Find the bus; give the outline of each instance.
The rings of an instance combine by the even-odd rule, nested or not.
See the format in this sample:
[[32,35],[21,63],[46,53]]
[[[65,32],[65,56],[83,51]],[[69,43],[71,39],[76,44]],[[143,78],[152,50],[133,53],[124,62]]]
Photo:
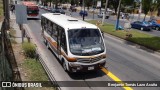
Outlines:
[[37,6],[34,2],[28,1],[23,1],[22,4],[26,6],[27,10],[27,18],[34,18],[39,19],[39,9],[38,4]]
[[72,17],[57,13],[44,13],[46,14],[42,14],[41,19],[42,33],[41,35],[43,36],[44,42],[49,49],[53,51],[56,57],[58,58],[62,65],[65,71],[74,73],[75,72],[83,72],[94,71],[100,69],[105,66],[106,60],[106,49],[102,33],[98,27],[94,25]]

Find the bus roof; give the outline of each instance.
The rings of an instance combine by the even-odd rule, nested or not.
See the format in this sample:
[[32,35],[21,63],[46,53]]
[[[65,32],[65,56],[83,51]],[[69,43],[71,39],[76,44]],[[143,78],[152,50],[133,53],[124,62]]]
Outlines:
[[22,4],[28,6],[37,6],[34,2],[28,1],[23,1]]
[[66,29],[71,29],[86,28],[97,28],[95,29],[99,28],[95,25],[85,22],[81,20],[79,20],[77,19],[66,15],[60,14],[56,13],[58,14],[50,13],[46,13],[41,15],[43,16],[53,22],[54,22],[62,27]]

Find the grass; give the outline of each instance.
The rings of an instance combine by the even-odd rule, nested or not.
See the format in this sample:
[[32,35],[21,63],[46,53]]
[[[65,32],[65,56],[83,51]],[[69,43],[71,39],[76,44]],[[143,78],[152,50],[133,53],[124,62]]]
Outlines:
[[49,80],[40,62],[34,59],[26,59],[23,64],[25,69],[26,69],[26,70],[28,74],[27,76],[29,76],[29,80],[34,81],[48,81]]
[[[27,72],[27,76],[30,82],[31,81],[49,81],[49,77],[48,79],[46,72],[45,74],[45,71],[42,66],[40,62],[34,59],[26,59],[22,65],[25,70],[26,74]],[[55,88],[53,87],[41,87],[37,88],[25,88],[25,90],[55,90]]]
[[35,58],[36,56],[36,48],[34,44],[33,43],[25,42],[22,44],[22,47],[24,51],[26,57],[29,58]]
[[[103,26],[99,25],[99,28],[104,32],[118,37],[124,39],[135,43],[146,47],[153,50],[158,51],[160,51],[160,37],[158,37],[148,34],[141,32],[136,31],[134,30],[130,30],[130,31],[129,33],[133,35],[132,36],[131,38],[126,38],[126,34],[129,32],[127,32],[123,30],[117,30],[116,32],[115,27],[115,26],[111,24],[105,23]],[[97,21],[95,20],[90,20],[92,21],[87,21],[93,24],[96,24]]]
[[16,44],[17,44],[16,40],[15,39],[16,29],[15,31],[12,27],[9,31],[11,32],[9,32],[10,38],[11,43]]

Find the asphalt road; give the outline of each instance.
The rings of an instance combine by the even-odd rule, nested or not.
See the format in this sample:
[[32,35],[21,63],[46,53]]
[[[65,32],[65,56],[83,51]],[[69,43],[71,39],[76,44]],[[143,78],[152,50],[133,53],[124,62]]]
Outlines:
[[[160,56],[157,55],[151,52],[148,52],[141,49],[139,49],[139,47],[134,46],[130,43],[123,41],[109,35],[105,34],[105,41],[107,53],[108,58],[106,60],[107,62],[105,67],[108,67],[108,71],[111,72],[117,77],[123,81],[160,81]],[[87,73],[69,74],[65,72],[60,64],[51,51],[47,49],[43,42],[43,40],[40,34],[41,34],[41,29],[40,20],[28,20],[28,26],[32,33],[36,39],[42,50],[45,53],[46,57],[45,61],[49,63],[47,64],[55,78],[59,81],[107,81],[114,81],[113,78],[112,78],[104,72],[105,71],[100,70],[96,72]],[[111,90],[124,90],[124,88],[120,87],[94,87],[94,85],[91,85],[88,83],[85,84],[89,87],[78,87],[80,88],[74,87],[66,87],[68,88],[63,87],[63,90]],[[158,87],[131,87],[132,89],[137,90],[160,90],[160,88]],[[97,83],[95,82],[94,84],[96,85]],[[42,11],[43,13],[45,12],[43,11]]]

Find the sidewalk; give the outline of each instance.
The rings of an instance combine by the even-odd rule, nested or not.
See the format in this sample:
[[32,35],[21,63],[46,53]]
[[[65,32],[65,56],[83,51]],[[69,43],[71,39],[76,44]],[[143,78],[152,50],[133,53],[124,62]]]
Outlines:
[[17,43],[22,43],[22,38],[21,31],[17,23],[16,24],[16,20],[15,13],[11,13],[10,11],[10,19],[11,23],[10,21],[11,25],[10,23],[11,28],[12,28],[16,31],[15,40]]

